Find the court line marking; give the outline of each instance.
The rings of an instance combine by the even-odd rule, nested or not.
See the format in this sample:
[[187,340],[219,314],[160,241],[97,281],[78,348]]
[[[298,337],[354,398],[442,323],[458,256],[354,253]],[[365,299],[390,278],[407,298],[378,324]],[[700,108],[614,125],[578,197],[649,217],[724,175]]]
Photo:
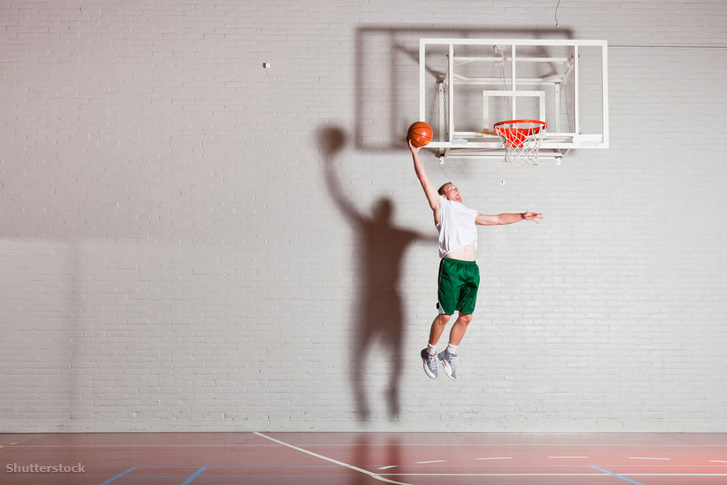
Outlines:
[[719,460],[710,460],[711,463],[727,463],[727,461]]
[[653,473],[649,474],[645,473],[629,473],[628,476],[649,477],[727,477],[727,474],[707,473],[693,473],[689,474],[681,473],[683,474],[675,473],[668,473],[670,474],[662,473]]
[[604,473],[407,473],[405,474],[393,474],[390,476],[423,477],[452,477],[456,478],[465,477],[603,477]]
[[380,481],[397,485],[412,485],[387,479],[379,475],[364,469],[339,461],[304,449],[268,436],[258,432],[253,433],[258,436],[295,450],[338,465],[362,473]]
[[[99,448],[104,447],[113,448],[117,447],[124,448],[167,447],[171,448],[178,447],[223,447],[227,448],[234,447],[250,447],[271,446],[275,445],[244,444],[240,443],[212,444],[174,444],[170,443],[148,444],[114,444],[104,443],[80,444],[21,445],[14,443],[9,443],[19,448]],[[474,442],[470,443],[461,443],[446,445],[450,447],[469,447],[473,446],[484,447],[503,447],[507,446],[520,447],[537,447],[560,446],[564,443],[493,443]],[[725,448],[727,444],[649,444],[648,447],[659,448]],[[592,443],[573,443],[568,446],[603,448],[615,447],[620,448],[628,448],[643,447],[643,444]],[[346,443],[346,446],[359,447],[373,447],[380,445],[376,443]],[[340,447],[342,443],[317,443],[310,445],[317,448],[322,447]],[[421,447],[440,446],[439,444],[425,443],[407,443],[406,447]]]
[[654,460],[669,461],[672,459],[670,458],[650,457],[629,457],[629,459],[636,460]]
[[[270,444],[259,445],[249,444],[239,444],[231,443],[229,444],[69,444],[47,445],[19,445],[15,448],[130,448],[170,447],[168,448],[183,447],[197,447],[201,448],[210,447],[222,447],[226,448],[235,447],[273,447],[276,445]],[[340,446],[340,444],[336,445],[319,445],[322,446]],[[364,446],[360,445],[352,444],[351,446]]]
[[475,460],[508,460],[513,458],[511,457],[484,457],[480,458],[475,458]]
[[120,478],[137,469],[137,467],[133,467],[101,483],[100,485],[107,485]]
[[589,459],[589,456],[550,456],[547,458],[554,459]]
[[447,461],[443,460],[430,460],[432,461],[428,461],[414,462],[417,464],[425,464],[440,463],[444,463]]
[[196,472],[187,478],[181,485],[188,485],[197,477],[207,469],[207,465],[199,468]]
[[634,485],[643,485],[642,483],[632,480],[623,476],[598,467],[592,465],[591,468],[598,470],[614,477],[617,478],[621,479],[630,483]]

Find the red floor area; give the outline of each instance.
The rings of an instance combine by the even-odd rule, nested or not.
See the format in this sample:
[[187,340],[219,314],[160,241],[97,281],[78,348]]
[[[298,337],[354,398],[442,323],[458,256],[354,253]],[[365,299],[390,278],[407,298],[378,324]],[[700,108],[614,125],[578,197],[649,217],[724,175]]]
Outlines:
[[0,483],[12,484],[175,485],[276,484],[361,485],[381,483],[394,483],[416,485],[466,484],[509,485],[624,485],[723,485],[727,483],[727,434],[654,434],[632,433],[580,434],[459,433],[454,434],[392,433],[101,433],[93,434],[0,434],[0,454],[3,466]]

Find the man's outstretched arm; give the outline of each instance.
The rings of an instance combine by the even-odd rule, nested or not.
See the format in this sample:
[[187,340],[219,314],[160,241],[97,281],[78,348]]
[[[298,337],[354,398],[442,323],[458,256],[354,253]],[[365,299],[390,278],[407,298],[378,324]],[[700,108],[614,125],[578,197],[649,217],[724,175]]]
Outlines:
[[438,221],[438,215],[440,202],[437,190],[431,182],[428,177],[419,156],[420,148],[413,145],[410,140],[407,140],[413,159],[415,172],[421,184],[429,203],[430,207],[435,213],[435,221]]
[[475,224],[484,226],[495,225],[503,225],[515,223],[524,220],[529,220],[538,223],[541,218],[542,220],[542,214],[527,211],[523,213],[506,213],[495,215],[488,215],[478,214],[475,220]]

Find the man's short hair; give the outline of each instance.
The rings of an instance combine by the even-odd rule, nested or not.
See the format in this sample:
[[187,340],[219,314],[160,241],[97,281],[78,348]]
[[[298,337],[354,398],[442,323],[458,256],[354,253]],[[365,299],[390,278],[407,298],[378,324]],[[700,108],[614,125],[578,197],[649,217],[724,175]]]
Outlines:
[[453,185],[453,183],[451,182],[445,182],[438,190],[438,194],[442,195],[443,197],[445,194],[445,187],[449,185]]

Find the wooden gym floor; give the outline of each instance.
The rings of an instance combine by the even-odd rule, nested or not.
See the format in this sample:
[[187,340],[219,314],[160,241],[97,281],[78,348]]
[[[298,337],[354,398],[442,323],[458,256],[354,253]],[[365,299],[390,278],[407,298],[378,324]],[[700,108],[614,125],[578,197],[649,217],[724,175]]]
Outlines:
[[535,433],[278,433],[221,432],[217,433],[104,433],[82,434],[0,434],[1,484],[130,485],[210,485],[243,484],[266,485],[306,484],[329,485],[362,485],[382,483],[421,485],[490,485],[624,485],[714,485],[727,483],[727,434],[621,433]]

